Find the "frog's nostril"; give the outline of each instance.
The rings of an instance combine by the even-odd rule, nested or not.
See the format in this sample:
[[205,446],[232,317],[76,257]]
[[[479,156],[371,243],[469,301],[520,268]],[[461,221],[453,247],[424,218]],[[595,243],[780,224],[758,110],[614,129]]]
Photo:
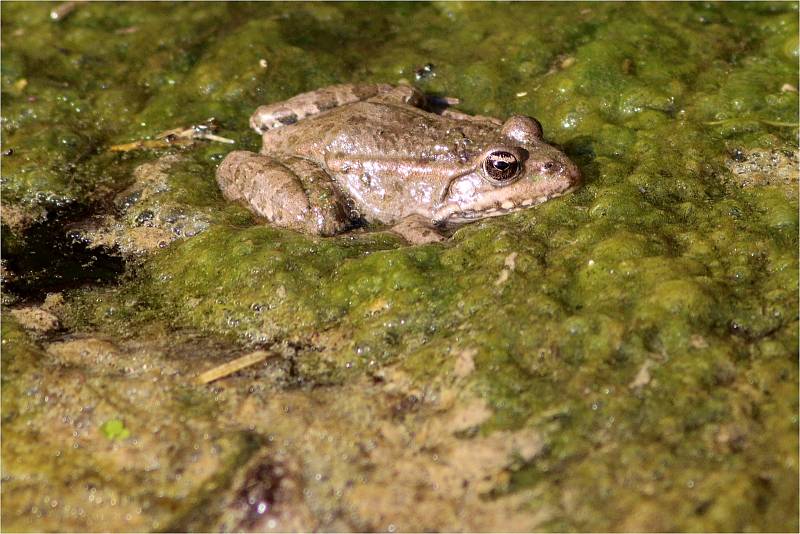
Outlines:
[[576,165],[573,164],[569,166],[569,173],[571,180],[573,184],[577,184],[582,181],[582,177],[581,173],[579,169]]
[[548,161],[542,164],[542,170],[549,173],[554,173],[562,171],[564,166],[559,163],[552,161]]

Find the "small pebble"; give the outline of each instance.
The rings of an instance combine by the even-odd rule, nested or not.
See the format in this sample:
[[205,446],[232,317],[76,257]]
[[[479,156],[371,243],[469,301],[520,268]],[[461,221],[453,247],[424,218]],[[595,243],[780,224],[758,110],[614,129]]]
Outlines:
[[435,71],[434,73],[435,66],[431,63],[429,63],[415,70],[415,78],[418,80],[422,80],[430,77],[435,76]]

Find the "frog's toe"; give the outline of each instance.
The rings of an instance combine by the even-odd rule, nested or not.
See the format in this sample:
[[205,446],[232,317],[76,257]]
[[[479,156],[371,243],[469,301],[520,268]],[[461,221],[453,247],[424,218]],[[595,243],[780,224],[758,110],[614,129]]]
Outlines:
[[405,235],[404,237],[411,245],[417,245],[443,242],[447,240],[447,237],[440,234],[433,230],[428,230],[410,235]]
[[392,232],[401,236],[412,245],[435,243],[444,241],[448,238],[443,235],[433,226],[429,220],[421,216],[413,215],[398,222],[395,226],[391,228]]

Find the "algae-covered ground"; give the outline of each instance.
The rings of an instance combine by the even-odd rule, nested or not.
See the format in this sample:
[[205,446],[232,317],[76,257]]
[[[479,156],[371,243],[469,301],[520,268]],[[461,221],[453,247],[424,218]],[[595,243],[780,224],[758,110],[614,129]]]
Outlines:
[[[295,530],[798,531],[798,7],[796,3],[463,3],[411,4],[87,3],[50,17],[59,4],[2,2],[2,529],[8,531]],[[320,239],[270,227],[221,197],[214,180],[215,167],[231,148],[256,149],[260,140],[246,125],[254,107],[335,82],[413,82],[429,93],[460,97],[462,111],[504,118],[514,113],[536,116],[582,170],[586,184],[574,193],[524,212],[464,226],[445,243],[411,247],[380,228]],[[110,147],[152,139],[165,130],[201,123],[212,117],[235,146],[206,140],[118,152]],[[256,349],[270,352],[267,361],[205,386],[195,383],[198,373]]]

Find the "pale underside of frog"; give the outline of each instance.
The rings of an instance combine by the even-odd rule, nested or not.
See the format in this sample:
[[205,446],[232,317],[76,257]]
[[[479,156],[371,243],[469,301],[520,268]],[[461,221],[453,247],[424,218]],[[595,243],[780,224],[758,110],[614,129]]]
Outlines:
[[540,122],[527,116],[513,116],[504,122],[490,117],[471,116],[446,107],[453,100],[428,97],[412,86],[370,85],[337,85],[301,94],[285,101],[259,107],[251,117],[250,124],[262,137],[262,152],[235,151],[228,154],[216,172],[219,185],[226,199],[242,201],[252,212],[279,226],[322,236],[335,235],[366,223],[388,225],[412,244],[444,240],[441,231],[463,223],[529,208],[572,190],[580,184],[580,171],[563,152],[543,140]]

